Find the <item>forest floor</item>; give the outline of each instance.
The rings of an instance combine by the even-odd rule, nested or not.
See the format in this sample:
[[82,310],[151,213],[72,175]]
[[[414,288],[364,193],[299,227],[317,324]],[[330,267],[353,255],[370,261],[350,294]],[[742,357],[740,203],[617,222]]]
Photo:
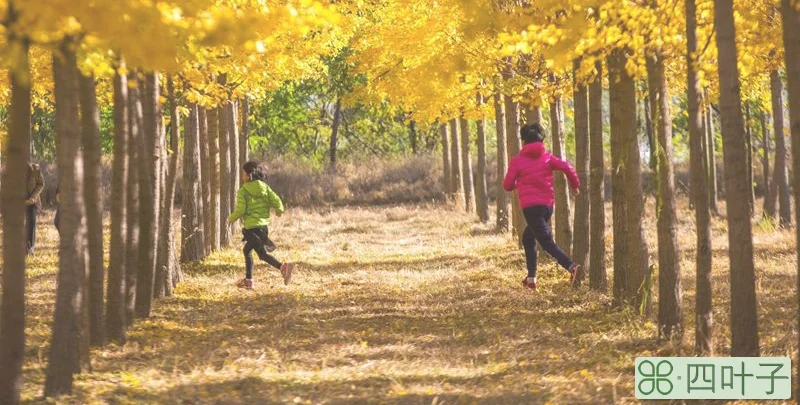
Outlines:
[[[643,319],[628,310],[612,308],[608,297],[582,287],[577,291],[568,287],[566,274],[549,261],[541,266],[539,292],[523,290],[524,257],[507,235],[495,235],[490,225],[476,224],[464,215],[437,206],[293,210],[274,222],[271,233],[279,247],[277,257],[299,263],[292,286],[283,286],[278,272],[257,264],[254,291],[237,290],[233,285],[244,273],[238,244],[198,264],[185,266],[186,280],[177,288],[175,296],[156,303],[151,319],[135,321],[125,345],[92,350],[92,372],[77,376],[73,397],[58,398],[58,403],[257,404],[512,404],[633,403],[634,358],[651,355],[691,355],[694,338],[694,248],[693,215],[681,200],[679,232],[687,333],[682,345],[658,342],[654,316]],[[796,256],[794,233],[754,224],[761,347],[762,356],[793,356],[797,341]],[[55,296],[57,264],[56,235],[46,214],[40,221],[40,247],[29,262],[24,403],[41,403]],[[713,220],[714,267],[714,342],[720,356],[729,353],[729,293],[726,226],[723,219]],[[656,263],[656,228],[651,199],[646,220],[652,263]],[[611,275],[611,230],[607,232],[609,279]]]

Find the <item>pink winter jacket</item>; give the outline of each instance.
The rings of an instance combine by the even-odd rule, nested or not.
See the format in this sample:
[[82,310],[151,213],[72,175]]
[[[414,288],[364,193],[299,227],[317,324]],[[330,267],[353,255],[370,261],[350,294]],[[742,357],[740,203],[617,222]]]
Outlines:
[[509,192],[517,189],[521,207],[526,208],[538,205],[553,206],[554,202],[553,171],[559,171],[565,174],[572,189],[579,189],[580,182],[574,168],[567,162],[547,152],[542,142],[534,142],[524,146],[520,153],[512,158],[503,185],[504,189]]

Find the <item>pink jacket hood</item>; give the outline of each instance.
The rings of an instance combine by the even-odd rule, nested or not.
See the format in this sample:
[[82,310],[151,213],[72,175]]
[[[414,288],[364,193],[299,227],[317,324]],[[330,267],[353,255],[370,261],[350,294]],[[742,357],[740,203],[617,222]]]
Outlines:
[[518,196],[522,208],[538,205],[552,206],[554,202],[553,171],[559,171],[565,174],[571,188],[577,190],[580,186],[580,181],[573,167],[567,162],[547,152],[543,143],[537,142],[525,145],[517,156],[512,158],[503,184],[505,191],[518,190]]

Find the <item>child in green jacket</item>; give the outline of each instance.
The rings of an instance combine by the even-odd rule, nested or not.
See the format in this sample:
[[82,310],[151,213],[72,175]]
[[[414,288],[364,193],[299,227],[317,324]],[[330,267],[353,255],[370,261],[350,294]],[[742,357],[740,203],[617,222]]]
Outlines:
[[241,218],[243,225],[243,233],[245,244],[243,251],[245,257],[246,277],[238,282],[237,286],[241,288],[252,289],[254,285],[252,278],[253,263],[252,252],[255,250],[260,259],[280,270],[285,284],[289,284],[292,278],[293,264],[289,263],[282,263],[267,252],[268,247],[274,246],[268,237],[268,227],[271,209],[274,209],[279,217],[284,211],[284,207],[280,198],[265,182],[265,171],[257,162],[249,161],[242,166],[242,185],[237,194],[235,210],[229,217],[228,222],[233,223]]

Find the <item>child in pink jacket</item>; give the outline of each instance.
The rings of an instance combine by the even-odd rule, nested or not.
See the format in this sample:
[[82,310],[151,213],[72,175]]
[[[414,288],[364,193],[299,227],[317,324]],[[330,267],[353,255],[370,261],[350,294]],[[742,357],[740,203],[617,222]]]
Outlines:
[[542,245],[543,249],[557,260],[560,265],[570,273],[570,284],[574,285],[579,275],[580,267],[555,244],[548,224],[553,212],[554,199],[553,172],[560,171],[566,175],[573,195],[577,195],[579,191],[580,181],[573,167],[567,162],[547,152],[543,143],[543,129],[538,123],[522,126],[520,133],[524,146],[518,155],[512,158],[503,185],[504,189],[509,192],[517,189],[520,205],[527,223],[522,240],[526,256],[528,275],[522,282],[525,287],[535,290],[537,286],[537,257],[536,242]]

